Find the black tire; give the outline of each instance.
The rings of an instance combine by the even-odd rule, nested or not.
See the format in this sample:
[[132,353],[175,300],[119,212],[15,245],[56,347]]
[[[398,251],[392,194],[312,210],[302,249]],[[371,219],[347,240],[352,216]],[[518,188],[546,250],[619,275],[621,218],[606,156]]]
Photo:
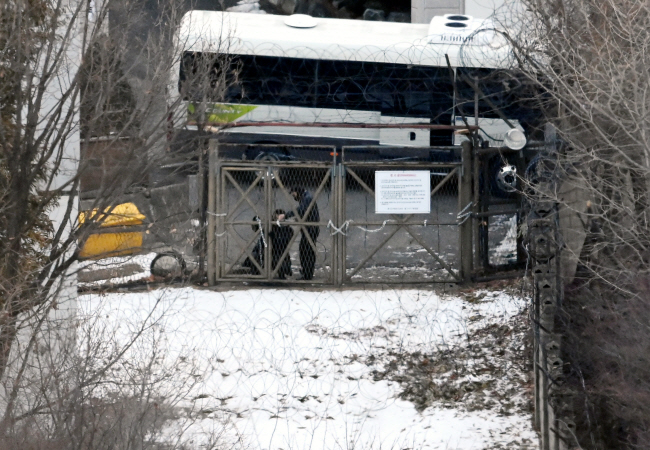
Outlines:
[[[255,156],[254,161],[265,163],[272,164],[276,163],[281,160],[278,154],[271,152],[262,151]],[[276,181],[276,177],[275,173],[271,173],[271,180],[275,185]],[[264,186],[265,179],[260,181],[260,185]],[[257,177],[262,173],[259,171],[254,174]]]
[[168,251],[157,254],[156,256],[152,261],[150,265],[150,271],[152,275],[172,279],[179,279],[186,275],[186,263],[180,254],[175,251]]

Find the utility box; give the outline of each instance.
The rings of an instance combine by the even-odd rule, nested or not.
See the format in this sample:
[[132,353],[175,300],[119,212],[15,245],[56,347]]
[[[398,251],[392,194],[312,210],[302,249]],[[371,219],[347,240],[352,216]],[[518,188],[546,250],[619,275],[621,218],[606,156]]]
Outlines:
[[121,256],[136,253],[142,248],[144,227],[143,222],[146,218],[133,203],[125,203],[112,207],[105,208],[104,213],[99,213],[97,209],[79,214],[79,224],[92,220],[98,223],[98,230],[89,236],[80,251],[79,257],[83,259],[99,259],[111,256]]

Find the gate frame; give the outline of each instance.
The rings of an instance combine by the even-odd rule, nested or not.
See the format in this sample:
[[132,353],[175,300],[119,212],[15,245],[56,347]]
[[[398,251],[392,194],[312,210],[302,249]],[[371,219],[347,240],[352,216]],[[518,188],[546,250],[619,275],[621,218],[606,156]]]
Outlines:
[[[463,237],[462,230],[470,229],[471,223],[466,219],[458,224],[459,254],[460,264],[457,271],[440,258],[438,254],[408,230],[413,223],[407,223],[414,214],[406,214],[404,218],[393,217],[395,231],[391,234],[364,259],[353,270],[352,274],[348,275],[345,257],[347,256],[347,239],[342,239],[340,270],[341,284],[356,284],[351,278],[357,271],[363,269],[365,264],[380,250],[384,247],[399,230],[404,229],[426,250],[429,255],[441,265],[443,270],[447,272],[457,282],[469,281],[472,272],[471,267],[464,267],[463,263],[472,260],[463,257],[463,252],[471,252],[471,248],[467,248],[462,241]],[[430,199],[437,193],[440,188],[446,185],[455,173],[458,177],[458,192],[459,206],[462,201],[461,192],[466,191],[465,197],[471,193],[470,186],[467,181],[471,182],[471,178],[463,177],[463,173],[471,173],[463,168],[463,162],[429,162],[425,163],[409,162],[373,161],[375,162],[353,162],[340,164],[342,174],[341,179],[342,193],[339,207],[342,218],[337,225],[339,229],[347,223],[344,216],[346,211],[345,178],[349,172],[357,182],[368,192],[375,192],[350,168],[364,167],[375,168],[379,165],[384,165],[387,171],[392,167],[404,168],[411,165],[414,169],[429,170],[436,167],[453,169],[430,191]],[[424,283],[438,283],[446,281],[434,281],[428,280]],[[430,225],[453,225],[451,224],[437,224],[433,223]],[[423,281],[412,281],[413,285]],[[457,221],[461,220],[457,216]]]
[[[476,139],[471,138],[460,145],[461,155],[459,181],[459,211],[458,215],[460,267],[458,282],[468,282],[478,280],[494,267],[490,266],[487,253],[489,249],[487,241],[488,226],[485,219],[495,215],[506,214],[520,214],[522,209],[519,201],[508,202],[510,209],[493,211],[489,211],[490,201],[480,194],[485,189],[486,177],[481,173],[485,170],[482,157],[489,154],[510,153],[514,151],[504,148],[479,148],[476,144]],[[219,143],[218,139],[210,139],[208,147],[206,182],[203,187],[207,204],[200,206],[207,211],[206,219],[201,228],[206,231],[204,240],[207,256],[207,282],[213,286],[222,275],[218,264],[219,246],[216,233],[223,228],[223,220],[216,212],[220,210],[220,200],[217,196],[217,181],[221,176],[221,165],[218,157]],[[333,146],[321,146],[332,150],[332,161],[330,165],[332,184],[332,196],[338,203],[332,210],[332,222],[339,231],[345,222],[345,164],[338,160],[338,151]],[[330,283],[335,286],[350,284],[346,279],[345,239],[336,232],[331,235],[332,242],[331,277],[325,284]],[[518,264],[522,261],[523,257],[518,238]],[[266,279],[256,279],[260,281],[271,281]],[[247,277],[247,281],[255,280]]]
[[[320,181],[314,195],[314,201],[318,200],[329,179],[333,181],[335,166],[330,162],[301,162],[297,163],[277,162],[255,162],[251,165],[251,161],[245,162],[234,160],[223,160],[219,158],[219,144],[217,140],[211,139],[209,146],[209,161],[207,191],[207,237],[206,241],[207,253],[207,279],[209,285],[215,285],[218,280],[239,281],[277,282],[282,284],[282,280],[272,279],[278,268],[274,271],[271,264],[263,264],[261,277],[248,277],[244,279],[233,276],[226,277],[220,261],[221,244],[217,238],[226,232],[226,224],[222,210],[222,199],[217,184],[222,178],[222,170],[223,166],[253,170],[257,167],[261,170],[268,170],[273,166],[300,168],[326,169],[327,173]],[[337,269],[335,253],[333,250],[329,261],[330,273],[328,278],[322,281],[307,280],[302,282],[295,280],[288,280],[284,283],[337,285],[336,275]],[[273,193],[272,183],[264,182],[264,207],[265,217],[262,226],[262,230],[270,230],[272,223],[269,207]],[[264,246],[264,261],[272,261],[271,246]],[[309,148],[319,148],[331,151],[334,162],[336,157],[335,147],[329,146],[309,146]],[[278,174],[275,179],[284,194],[289,196],[288,189],[283,184]],[[292,225],[302,228],[308,226],[308,222],[298,221],[292,221]],[[337,236],[331,236],[333,249],[337,247]],[[245,191],[239,201],[249,201]],[[297,232],[292,239],[292,243],[301,238]],[[307,233],[307,238],[311,245],[315,245]],[[332,207],[332,216],[336,218],[336,212]],[[271,175],[267,172],[262,178],[267,178]],[[277,145],[263,145],[272,148]],[[294,215],[298,213],[293,205]],[[288,247],[283,255],[290,251]],[[257,182],[253,187],[263,181]]]

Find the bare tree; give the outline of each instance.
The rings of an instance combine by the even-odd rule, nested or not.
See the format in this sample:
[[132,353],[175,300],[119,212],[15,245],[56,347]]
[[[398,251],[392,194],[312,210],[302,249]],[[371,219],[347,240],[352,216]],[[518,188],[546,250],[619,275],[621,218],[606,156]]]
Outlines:
[[650,225],[648,221],[650,166],[650,116],[648,112],[650,85],[650,5],[645,1],[523,0],[524,11],[510,22],[511,39],[517,59],[530,80],[543,89],[539,101],[548,121],[557,130],[558,148],[546,156],[554,163],[535,166],[551,183],[532,186],[535,198],[557,201],[565,211],[580,219],[577,227],[565,229],[565,252],[577,265],[577,277],[569,271],[562,319],[566,340],[564,359],[569,362],[567,376],[575,391],[583,394],[576,403],[579,437],[585,448],[649,448],[650,410],[650,366],[646,357],[650,334],[648,327],[647,285],[650,244]]
[[[106,2],[9,0],[0,6],[0,255],[0,377],[3,389],[0,395],[0,448],[52,446],[63,448],[102,448],[144,448],[173,412],[162,410],[174,401],[156,390],[163,372],[154,370],[160,350],[153,341],[141,358],[143,367],[121,367],[122,375],[116,374],[124,355],[145,338],[158,339],[153,331],[160,319],[155,304],[150,315],[134,323],[126,339],[106,335],[92,328],[92,317],[79,318],[74,301],[67,301],[65,291],[76,296],[73,280],[81,244],[102,223],[125,192],[147,184],[148,169],[159,165],[169,138],[168,117],[182,118],[176,104],[169,104],[165,97],[170,71],[178,67],[179,58],[172,44],[172,34],[179,18],[180,2],[158,2],[153,33],[137,34],[135,28],[143,18],[142,5],[135,1]],[[80,181],[88,172],[88,161],[78,159],[101,136],[103,149],[120,148],[120,171],[101,178],[90,205],[97,213],[87,215],[83,225],[77,219]],[[141,429],[113,447],[101,439],[122,433],[111,425],[127,418],[131,425]],[[179,386],[197,379],[197,365],[185,363],[192,360],[189,355],[179,355],[178,365],[188,367],[187,378],[179,378]],[[109,10],[116,14],[109,22]]]
[[[19,315],[48,301],[57,282],[75,260],[76,235],[69,232],[69,224],[76,222],[76,195],[78,188],[79,173],[74,170],[77,153],[73,150],[80,126],[79,111],[85,93],[86,103],[91,97],[96,107],[92,110],[85,109],[84,128],[92,128],[115,116],[110,99],[115,86],[120,86],[120,80],[108,80],[98,84],[104,89],[98,90],[96,80],[111,70],[112,60],[98,67],[95,63],[102,21],[106,20],[105,14],[94,12],[96,23],[87,19],[90,13],[87,4],[61,1],[52,3],[21,1],[4,3],[2,10],[2,118],[0,138],[2,177],[1,183],[2,237],[0,248],[3,257],[1,281],[3,314],[0,335],[0,375],[6,369]],[[68,201],[57,227],[48,214],[62,200]],[[139,114],[133,109],[119,114],[127,126],[135,121],[128,116]],[[86,60],[80,64],[83,52]]]

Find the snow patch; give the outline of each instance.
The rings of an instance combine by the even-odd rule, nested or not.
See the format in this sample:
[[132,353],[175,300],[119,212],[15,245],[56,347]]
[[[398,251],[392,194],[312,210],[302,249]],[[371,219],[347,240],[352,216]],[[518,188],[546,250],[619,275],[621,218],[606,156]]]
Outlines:
[[[522,344],[516,321],[524,321],[525,300],[502,291],[478,291],[453,297],[422,290],[332,291],[258,290],[216,292],[186,288],[146,292],[80,296],[82,311],[100,321],[93,326],[115,331],[117,339],[127,339],[136,322],[153,319],[164,346],[162,364],[173,364],[191,348],[201,372],[196,385],[188,389],[180,403],[187,411],[202,412],[198,420],[187,425],[197,449],[208,442],[207,430],[219,430],[219,436],[233,448],[269,449],[408,448],[437,449],[538,448],[527,404],[526,374],[510,360]],[[482,370],[500,365],[512,375],[499,384]],[[127,353],[126,358],[136,360],[147,347],[146,342]],[[504,389],[517,401],[507,403],[497,394]],[[460,372],[444,366],[453,362],[464,367]],[[448,400],[439,386],[454,388]],[[421,403],[412,394],[429,396]],[[167,390],[173,390],[173,380],[167,381]],[[418,372],[413,365],[427,368]]]

